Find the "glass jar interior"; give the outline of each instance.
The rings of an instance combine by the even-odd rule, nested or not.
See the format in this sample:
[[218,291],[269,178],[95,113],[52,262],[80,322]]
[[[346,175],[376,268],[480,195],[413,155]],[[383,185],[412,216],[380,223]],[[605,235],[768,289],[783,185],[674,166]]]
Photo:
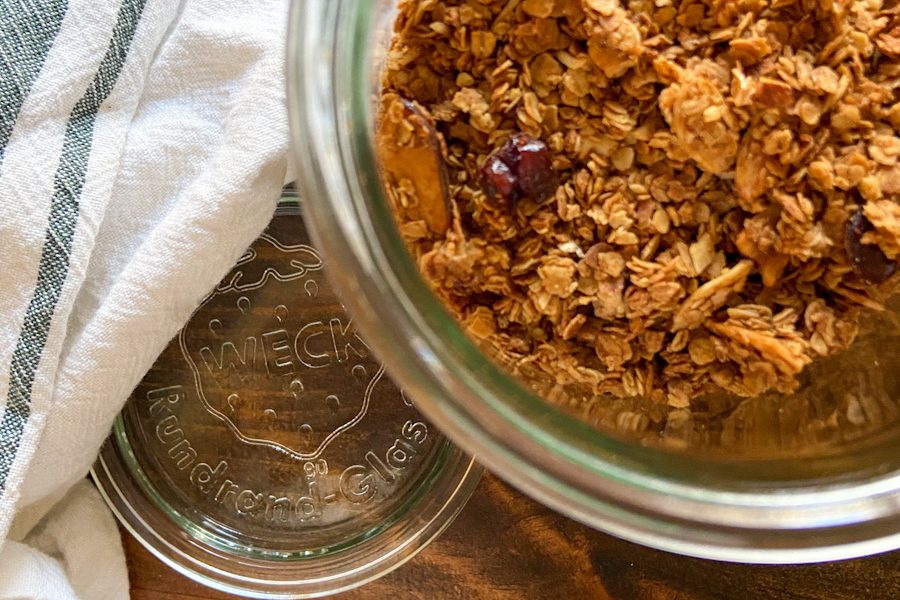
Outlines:
[[[626,442],[663,448],[670,451],[733,460],[797,459],[846,453],[900,437],[900,316],[897,312],[900,300],[895,299],[885,312],[864,314],[859,336],[850,348],[814,362],[803,372],[798,390],[791,394],[771,392],[748,399],[725,393],[696,398],[689,410],[655,405],[645,398],[620,399],[599,395],[575,385],[561,387],[543,375],[517,369],[518,380],[543,399],[553,397],[552,404],[561,411]],[[384,2],[373,13],[377,18],[366,64],[376,65],[367,73],[373,89],[372,98],[378,98],[381,82],[381,69],[390,41],[390,17],[395,14],[391,2]],[[365,152],[357,147],[356,158],[367,174],[378,171],[378,151],[373,135],[378,108],[377,99],[364,109],[364,118],[355,113],[354,132],[367,138],[355,140],[366,146]],[[371,199],[379,205],[372,213],[377,233],[386,232],[382,240],[389,248],[401,244],[394,220],[385,217],[389,204],[382,191]],[[468,354],[484,353],[489,359],[497,354],[470,339],[470,346],[460,348]],[[465,336],[448,315],[446,328],[454,340]],[[412,259],[407,254],[403,266],[407,275]],[[509,389],[514,393],[521,392],[510,382]]]

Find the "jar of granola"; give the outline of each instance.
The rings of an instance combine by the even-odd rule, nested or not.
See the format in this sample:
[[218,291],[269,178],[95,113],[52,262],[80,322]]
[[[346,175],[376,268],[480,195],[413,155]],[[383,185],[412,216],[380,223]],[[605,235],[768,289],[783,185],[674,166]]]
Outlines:
[[[288,77],[299,180],[310,205],[309,223],[318,242],[338,266],[330,272],[341,296],[394,377],[418,399],[420,409],[452,439],[505,479],[544,503],[606,532],[661,549],[713,559],[764,563],[832,560],[900,548],[900,330],[893,305],[874,302],[856,288],[837,285],[846,274],[875,287],[893,276],[896,264],[865,239],[900,192],[895,180],[897,109],[868,127],[868,157],[828,149],[863,125],[858,105],[845,101],[854,86],[869,95],[891,87],[861,79],[860,72],[894,73],[893,14],[872,5],[847,15],[801,16],[802,1],[759,10],[711,2],[662,3],[588,0],[401,2],[388,1],[310,0],[293,3]],[[689,165],[690,182],[674,181],[662,193],[684,207],[618,215],[604,243],[625,248],[639,243],[626,221],[644,218],[663,235],[685,223],[702,223],[693,242],[683,247],[682,289],[659,289],[682,302],[666,313],[671,327],[624,348],[616,336],[595,339],[602,375],[628,361],[646,368],[615,380],[628,394],[587,394],[561,358],[558,371],[514,376],[483,341],[494,325],[491,310],[474,306],[471,320],[462,323],[422,276],[408,241],[462,223],[458,198],[443,209],[426,201],[448,186],[465,186],[466,136],[494,145],[480,197],[500,199],[498,214],[544,190],[516,170],[530,140],[494,134],[505,110],[524,131],[546,139],[561,186],[574,179],[578,160],[597,173],[628,172],[661,159]],[[773,300],[782,313],[715,295],[719,287],[765,289],[792,275],[797,256],[826,256],[829,250],[827,217],[813,223],[816,204],[796,193],[775,209],[763,204],[768,189],[790,189],[806,176],[816,190],[852,188],[873,210],[854,213],[839,246],[850,254],[842,269],[803,274],[805,284],[784,288],[805,294],[819,277],[847,301],[874,309],[810,338],[758,334],[804,318],[810,331],[831,318],[828,298],[794,315],[790,295]],[[414,217],[398,228],[396,191],[385,190],[391,174],[375,143],[383,128],[385,69],[392,73],[394,87],[418,96],[398,103],[407,135],[428,124],[422,100],[429,97],[448,134],[431,139],[424,128],[421,147],[397,155],[395,167],[415,189]],[[659,111],[658,119],[629,113],[629,104],[596,92],[597,108],[580,130],[554,131],[555,123],[579,120],[585,97],[654,56],[652,81],[631,77],[621,87]],[[569,253],[578,259],[544,262],[544,291],[562,297],[579,261],[599,260],[574,240],[561,240],[553,256]],[[660,399],[649,393],[648,369],[664,351],[705,386],[702,394],[673,377]],[[732,190],[746,215],[763,215],[722,247],[715,231],[735,224],[715,221],[729,201]],[[749,347],[760,360],[739,374],[743,387],[725,385],[737,374],[707,367],[725,361],[726,342]],[[682,335],[709,306],[726,313],[705,338]],[[796,133],[767,117],[754,120],[753,106],[788,111],[799,124]],[[653,277],[653,258],[668,238],[649,239],[635,264]],[[429,163],[428,146],[459,167],[449,180]],[[395,38],[415,28],[419,37],[405,53],[387,51]],[[821,26],[850,29],[812,54]],[[574,31],[580,12],[591,11],[593,29],[582,38]],[[633,181],[628,193],[661,203],[656,191]],[[665,36],[669,26],[711,30],[703,36]],[[536,326],[526,341],[531,349],[553,332]],[[774,224],[781,213],[792,219],[796,238]],[[712,189],[705,202],[693,202],[691,186]],[[765,237],[768,225],[782,236],[779,247]],[[439,174],[416,183],[412,169]],[[758,74],[773,65],[786,70],[777,77]],[[607,268],[622,272],[618,256],[609,255]],[[492,69],[473,62],[498,56]],[[858,59],[853,73],[837,64]],[[530,212],[540,228],[540,202]],[[495,267],[472,261],[470,271]],[[842,10],[836,2],[815,11]],[[441,51],[456,47],[455,62]],[[658,26],[656,38],[640,28]],[[804,160],[802,174],[789,170]],[[538,151],[531,164],[544,164]]]

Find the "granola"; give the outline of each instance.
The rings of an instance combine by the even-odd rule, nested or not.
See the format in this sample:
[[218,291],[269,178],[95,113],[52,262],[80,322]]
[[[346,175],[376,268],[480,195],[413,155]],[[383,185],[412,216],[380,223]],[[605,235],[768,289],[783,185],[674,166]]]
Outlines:
[[[796,390],[800,373],[813,361],[847,347],[857,335],[861,311],[880,311],[896,287],[900,242],[900,1],[888,0],[401,0],[385,74],[379,134],[386,186],[404,236],[425,278],[467,331],[509,369],[540,386],[547,399],[562,399],[573,386],[588,390],[587,396],[640,397],[677,415],[705,395],[723,391],[743,397]],[[622,427],[646,427],[647,414],[621,413]]]

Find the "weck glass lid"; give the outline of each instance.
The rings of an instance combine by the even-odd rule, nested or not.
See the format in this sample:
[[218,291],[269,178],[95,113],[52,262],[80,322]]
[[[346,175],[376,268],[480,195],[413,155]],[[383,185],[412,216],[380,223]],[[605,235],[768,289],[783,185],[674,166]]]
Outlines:
[[137,387],[118,420],[94,470],[95,479],[123,523],[156,555],[187,576],[232,593],[270,597],[299,597],[321,595],[357,586],[400,565],[444,528],[463,506],[481,472],[416,411],[412,399],[395,386],[354,326],[328,282],[325,271],[327,260],[309,243],[297,198],[285,197],[268,228],[201,304]]

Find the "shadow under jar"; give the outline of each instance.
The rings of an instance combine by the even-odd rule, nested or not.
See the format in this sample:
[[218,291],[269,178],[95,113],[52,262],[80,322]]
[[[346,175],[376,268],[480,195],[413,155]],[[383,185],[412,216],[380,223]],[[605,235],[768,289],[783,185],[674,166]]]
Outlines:
[[[758,563],[811,562],[846,558],[900,548],[900,351],[898,319],[894,310],[864,319],[859,337],[851,347],[807,368],[795,394],[769,393],[756,398],[709,397],[698,400],[689,419],[665,419],[636,435],[617,427],[618,415],[641,409],[641,401],[594,399],[605,408],[590,413],[549,404],[533,391],[540,382],[523,385],[477,348],[428,288],[400,236],[380,179],[374,136],[383,63],[396,14],[395,1],[307,0],[293,4],[289,49],[289,98],[299,183],[310,202],[309,220],[314,237],[337,266],[331,274],[355,321],[385,361],[391,374],[419,400],[419,408],[445,433],[500,476],[538,500],[592,526],[624,538],[661,549],[705,558]],[[585,405],[573,392],[572,407]]]

